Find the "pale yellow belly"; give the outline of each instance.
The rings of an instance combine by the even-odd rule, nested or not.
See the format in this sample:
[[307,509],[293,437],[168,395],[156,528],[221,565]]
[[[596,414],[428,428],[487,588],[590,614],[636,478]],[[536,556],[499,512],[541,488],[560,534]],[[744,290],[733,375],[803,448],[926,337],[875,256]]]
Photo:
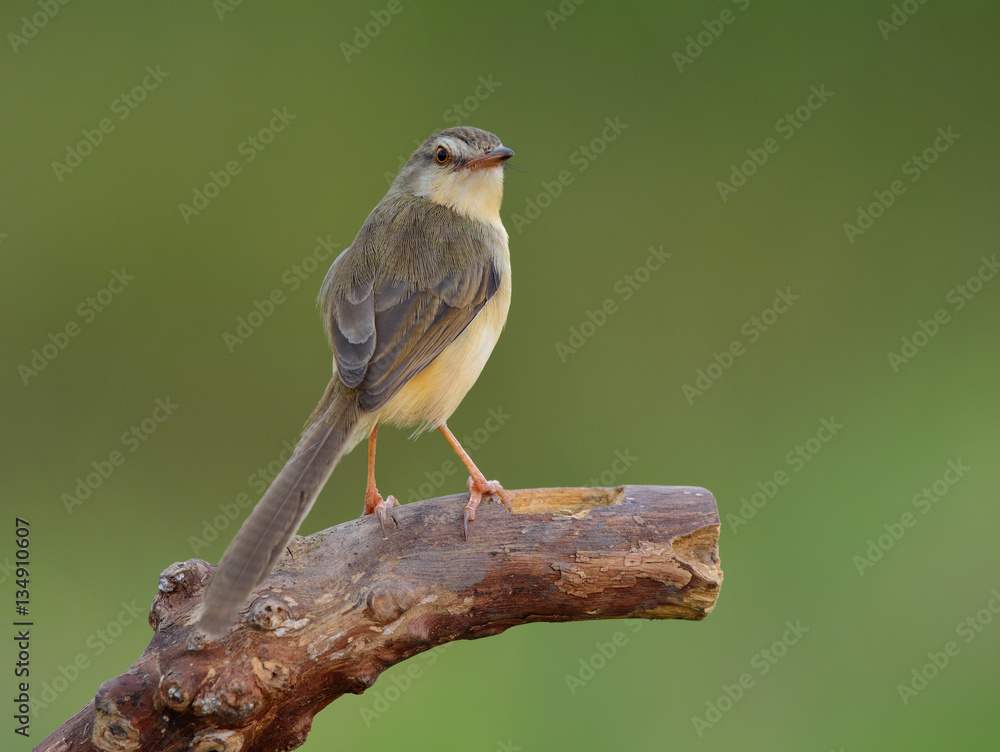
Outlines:
[[499,337],[507,317],[511,293],[509,266],[504,272],[501,285],[497,292],[456,340],[450,345],[429,365],[406,384],[378,413],[378,420],[403,426],[420,425],[421,429],[436,428],[448,419],[474,384],[485,365]]

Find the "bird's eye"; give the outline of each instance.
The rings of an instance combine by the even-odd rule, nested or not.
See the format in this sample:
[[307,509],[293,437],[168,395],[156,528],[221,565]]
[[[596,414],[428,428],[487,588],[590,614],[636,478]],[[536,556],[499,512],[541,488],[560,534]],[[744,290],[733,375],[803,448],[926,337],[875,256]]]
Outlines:
[[444,165],[450,161],[451,156],[449,152],[446,148],[442,147],[438,147],[435,153],[435,158],[438,164]]

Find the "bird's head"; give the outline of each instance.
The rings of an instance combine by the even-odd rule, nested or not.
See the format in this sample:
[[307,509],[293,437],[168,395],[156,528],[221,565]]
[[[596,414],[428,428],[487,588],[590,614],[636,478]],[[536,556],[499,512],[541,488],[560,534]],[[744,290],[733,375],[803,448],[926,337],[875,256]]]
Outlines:
[[459,213],[481,221],[498,222],[503,193],[503,165],[515,152],[504,146],[495,134],[472,127],[455,127],[433,134],[414,152],[393,183],[393,187],[446,206]]

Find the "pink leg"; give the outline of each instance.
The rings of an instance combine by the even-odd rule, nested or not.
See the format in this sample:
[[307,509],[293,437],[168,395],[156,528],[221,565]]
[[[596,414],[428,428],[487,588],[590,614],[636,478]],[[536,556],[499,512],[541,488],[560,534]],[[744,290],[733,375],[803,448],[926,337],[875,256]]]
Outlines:
[[497,480],[488,481],[483,474],[477,467],[446,424],[442,424],[439,429],[468,470],[470,475],[467,485],[470,494],[470,498],[465,508],[464,519],[464,530],[467,539],[468,522],[474,520],[476,510],[484,494],[492,494],[497,496],[508,511],[513,511],[509,496]]
[[374,513],[379,522],[383,538],[386,538],[384,523],[387,508],[398,506],[398,501],[391,494],[387,499],[383,500],[376,487],[374,469],[375,465],[376,443],[378,424],[376,424],[369,437],[368,458],[368,478],[366,487],[364,508],[363,515]]

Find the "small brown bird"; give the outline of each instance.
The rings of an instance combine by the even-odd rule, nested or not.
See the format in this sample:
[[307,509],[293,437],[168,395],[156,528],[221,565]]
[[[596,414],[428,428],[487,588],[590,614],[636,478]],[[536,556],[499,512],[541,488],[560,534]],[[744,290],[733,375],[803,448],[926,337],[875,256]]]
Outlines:
[[334,356],[335,372],[292,455],[230,544],[207,587],[199,628],[211,637],[226,633],[253,589],[267,577],[310,509],[339,459],[367,436],[369,440],[369,462],[364,514],[376,514],[383,532],[386,508],[398,504],[393,496],[383,499],[375,485],[374,466],[377,429],[382,422],[440,430],[468,469],[470,498],[465,510],[465,530],[484,494],[497,494],[509,511],[511,502],[498,482],[487,480],[445,424],[479,376],[498,339],[507,317],[511,293],[511,274],[507,234],[499,215],[503,192],[503,164],[515,154],[490,132],[460,126],[433,134],[411,156],[380,203],[367,218],[353,243],[335,259],[322,286],[319,303]]

